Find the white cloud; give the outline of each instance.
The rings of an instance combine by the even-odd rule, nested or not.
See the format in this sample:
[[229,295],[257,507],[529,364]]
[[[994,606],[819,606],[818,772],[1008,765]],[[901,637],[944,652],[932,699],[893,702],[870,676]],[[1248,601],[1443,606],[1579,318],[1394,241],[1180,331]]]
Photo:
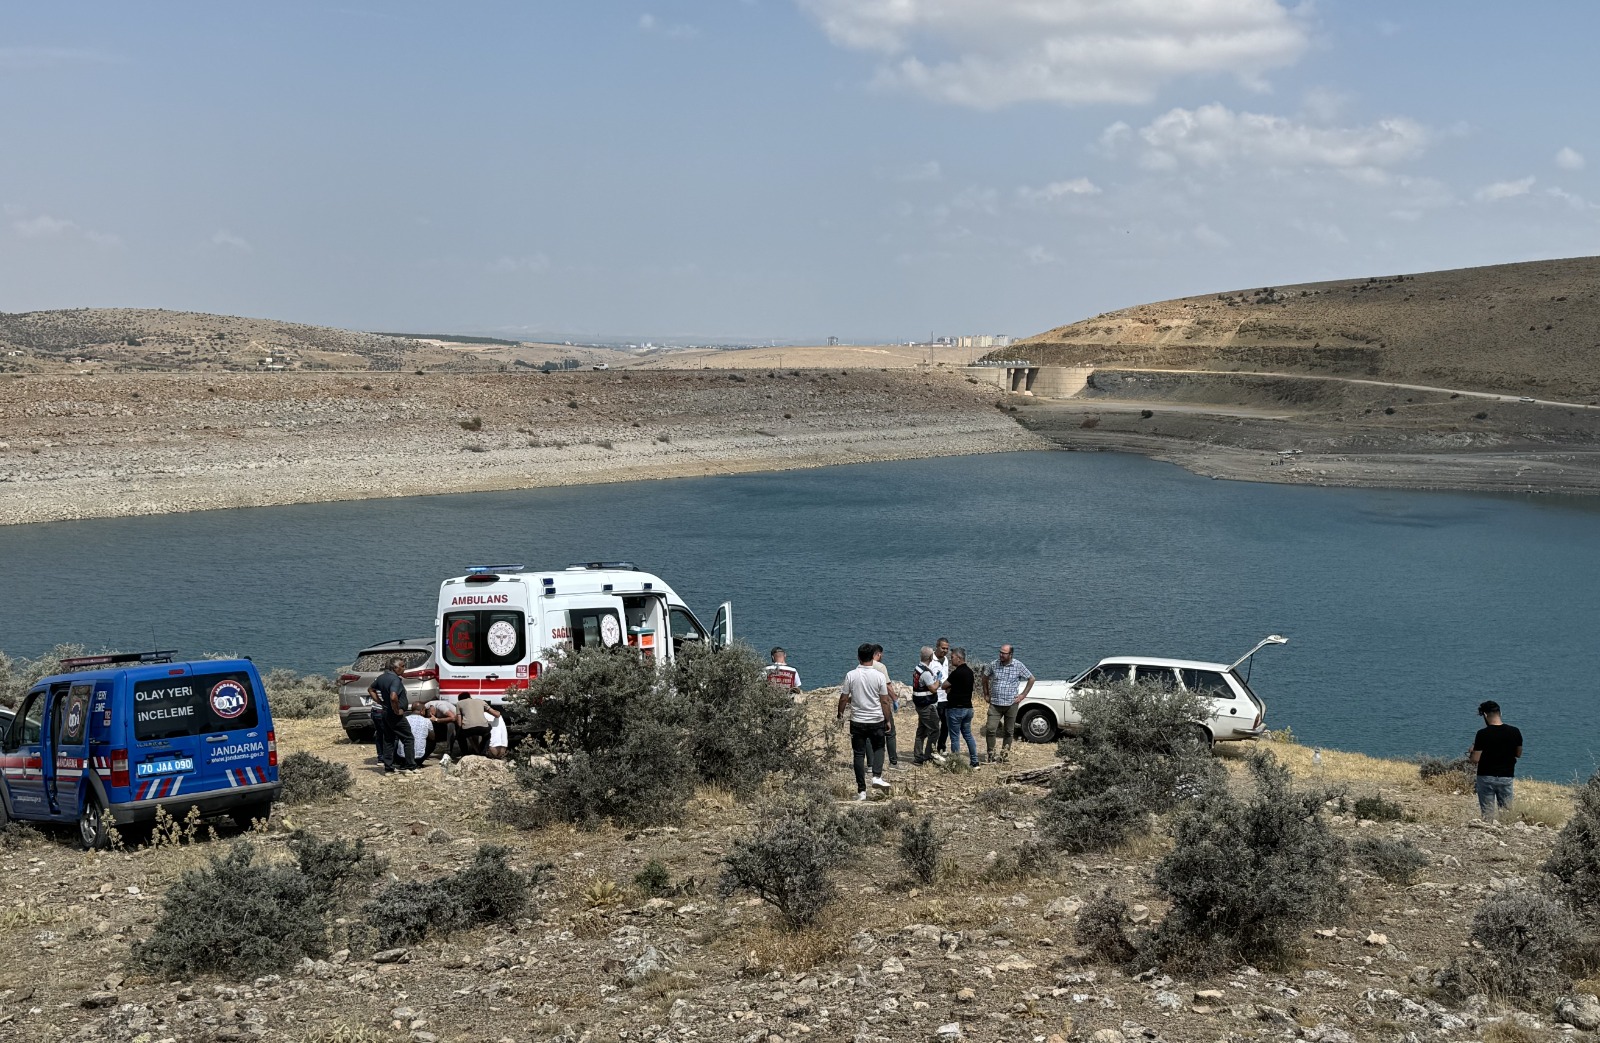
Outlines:
[[1532,175],[1519,180],[1495,182],[1478,189],[1474,194],[1474,198],[1481,202],[1493,202],[1525,195],[1531,191],[1536,179]]
[[986,109],[1033,100],[1069,104],[1149,102],[1163,84],[1187,76],[1227,74],[1260,89],[1264,73],[1296,62],[1309,43],[1304,22],[1277,0],[1125,0],[797,0],[838,46],[881,54],[879,81],[945,102]]
[[253,253],[253,246],[245,239],[225,229],[219,229],[212,235],[210,242],[215,246],[235,250],[242,253]]
[[692,25],[667,23],[662,21],[652,14],[644,13],[640,17],[637,23],[638,30],[644,33],[658,35],[671,39],[690,39],[699,35],[699,30]]
[[1059,257],[1042,245],[1035,244],[1028,247],[1024,252],[1025,259],[1031,264],[1040,265],[1053,264],[1059,262]]
[[550,270],[552,261],[544,253],[530,255],[510,256],[502,256],[488,263],[485,267],[489,273],[505,275],[516,274],[541,274]]
[[[1385,119],[1368,126],[1346,127],[1325,126],[1268,115],[1233,111],[1217,103],[1194,109],[1174,108],[1136,132],[1146,148],[1139,161],[1151,169],[1167,169],[1184,163],[1196,166],[1226,166],[1237,162],[1282,167],[1324,167],[1352,170],[1392,166],[1422,154],[1430,136],[1420,124],[1402,117]],[[1130,127],[1121,122],[1110,125],[1100,137],[1100,150],[1113,153],[1135,137]]]
[[62,239],[73,238],[82,240],[103,248],[114,248],[122,245],[120,238],[113,234],[99,232],[86,228],[74,221],[56,218],[49,215],[40,214],[32,217],[20,218],[13,222],[13,229],[21,237],[31,239]]
[[1555,155],[1554,162],[1559,168],[1569,171],[1576,171],[1583,170],[1586,165],[1586,159],[1582,154],[1570,147],[1563,147]]
[[1017,189],[1017,197],[1024,202],[1033,203],[1049,203],[1074,197],[1100,194],[1102,190],[1086,177],[1080,177],[1075,179],[1052,182],[1039,188],[1034,188],[1025,186]]
[[1556,187],[1551,187],[1544,190],[1545,194],[1566,204],[1573,209],[1581,212],[1585,212],[1596,209],[1600,209],[1600,205],[1592,203],[1583,197]]

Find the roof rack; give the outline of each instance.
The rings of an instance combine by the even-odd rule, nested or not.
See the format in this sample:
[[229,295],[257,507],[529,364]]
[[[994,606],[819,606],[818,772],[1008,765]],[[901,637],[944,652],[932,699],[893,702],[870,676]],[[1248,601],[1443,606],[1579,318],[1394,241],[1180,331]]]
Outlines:
[[582,570],[597,570],[610,569],[634,571],[641,571],[636,564],[630,561],[595,561],[591,562],[574,563],[568,566],[569,570],[577,569]]
[[161,650],[136,653],[114,653],[63,658],[60,664],[63,672],[78,672],[89,667],[130,663],[144,663],[155,664],[172,662],[178,650]]
[[489,574],[505,572],[521,572],[526,566],[522,564],[499,564],[495,565],[476,565],[468,566],[466,570],[467,574]]

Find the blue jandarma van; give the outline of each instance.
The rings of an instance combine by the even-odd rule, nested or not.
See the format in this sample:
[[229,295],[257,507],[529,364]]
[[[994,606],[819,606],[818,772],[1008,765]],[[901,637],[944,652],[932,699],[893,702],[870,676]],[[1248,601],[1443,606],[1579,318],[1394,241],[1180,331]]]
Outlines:
[[39,822],[76,822],[85,848],[101,847],[107,843],[106,819],[120,826],[152,822],[159,807],[180,821],[196,806],[203,817],[227,813],[242,825],[267,817],[280,789],[275,733],[261,678],[250,660],[173,661],[171,651],[91,656],[63,660],[63,673],[41,679],[32,686],[0,739],[0,816]]

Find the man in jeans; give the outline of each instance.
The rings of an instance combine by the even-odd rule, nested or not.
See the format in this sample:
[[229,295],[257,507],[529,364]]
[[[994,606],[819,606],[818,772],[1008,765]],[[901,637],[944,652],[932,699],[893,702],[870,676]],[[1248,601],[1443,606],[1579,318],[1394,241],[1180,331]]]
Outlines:
[[966,664],[965,649],[955,647],[950,654],[951,670],[943,686],[948,695],[946,709],[951,755],[959,758],[963,737],[966,743],[972,769],[977,769],[980,763],[971,727],[973,716],[973,696],[975,685],[974,671]]
[[1486,725],[1477,732],[1468,757],[1477,767],[1475,788],[1483,820],[1494,821],[1497,809],[1509,810],[1512,804],[1515,766],[1523,751],[1523,739],[1519,729],[1503,723],[1499,704],[1491,700],[1479,704],[1478,713]]
[[854,771],[858,790],[857,801],[867,801],[867,763],[870,755],[872,774],[872,785],[887,789],[892,787],[882,778],[886,725],[892,718],[892,710],[886,681],[881,673],[873,667],[875,646],[869,643],[858,648],[858,667],[849,672],[844,680],[838,705],[838,718],[843,720],[848,709]]
[[376,678],[367,692],[374,705],[382,709],[378,717],[379,759],[385,774],[393,772],[397,767],[401,770],[414,770],[420,767],[417,759],[411,730],[406,718],[408,704],[405,686],[400,675],[407,666],[404,657],[395,657],[389,661],[387,669]]
[[989,704],[984,730],[987,758],[990,763],[996,762],[995,748],[997,732],[1003,732],[1002,759],[1009,756],[1014,739],[1018,704],[1026,698],[1034,684],[1034,677],[1025,665],[1014,657],[1013,647],[1007,644],[1000,647],[998,659],[985,667],[983,674],[984,697]]
[[[942,755],[947,749],[949,738],[948,720],[946,715],[948,694],[945,688],[941,685],[938,692],[937,708],[940,726],[935,752]],[[950,656],[951,648],[949,638],[941,637],[935,641],[933,662],[937,667],[943,677],[948,678],[951,670]]]
[[934,749],[940,731],[941,717],[939,710],[940,689],[943,681],[943,674],[934,660],[934,648],[925,645],[920,651],[919,662],[914,672],[912,699],[919,720],[914,740],[913,764],[921,764],[929,760],[942,764],[946,759]]

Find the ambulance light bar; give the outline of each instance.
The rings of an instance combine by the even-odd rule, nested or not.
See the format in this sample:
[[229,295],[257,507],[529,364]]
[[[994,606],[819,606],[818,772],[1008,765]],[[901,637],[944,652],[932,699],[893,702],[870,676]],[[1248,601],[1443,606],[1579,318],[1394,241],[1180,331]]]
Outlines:
[[526,567],[522,564],[501,564],[497,565],[477,565],[469,566],[466,570],[468,574],[485,574],[507,572],[520,572]]
[[60,663],[63,672],[76,672],[92,666],[113,665],[127,663],[148,663],[155,664],[172,662],[178,650],[161,650],[136,653],[116,653],[63,658]]
[[600,570],[609,569],[635,571],[640,571],[637,565],[630,561],[595,561],[591,562],[574,563],[568,566],[568,570]]

